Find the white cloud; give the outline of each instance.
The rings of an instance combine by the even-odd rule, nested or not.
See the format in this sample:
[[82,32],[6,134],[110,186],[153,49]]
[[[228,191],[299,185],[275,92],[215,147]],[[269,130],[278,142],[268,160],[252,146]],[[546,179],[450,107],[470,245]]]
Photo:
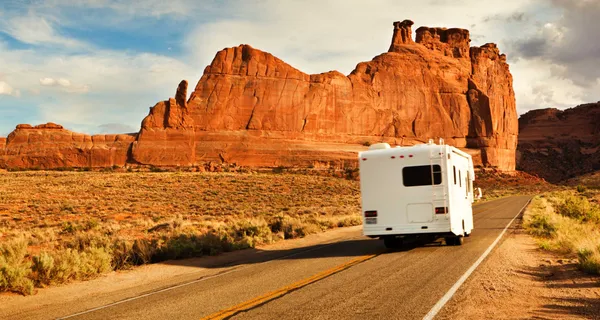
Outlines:
[[58,45],[70,47],[79,47],[84,46],[82,42],[60,35],[53,26],[54,23],[51,17],[45,17],[37,15],[30,11],[26,16],[15,16],[8,19],[4,19],[0,21],[0,31],[5,33],[22,42],[35,45]]
[[90,85],[73,85],[68,79],[62,78],[55,79],[53,78],[45,77],[38,80],[42,86],[52,87],[56,87],[60,88],[63,92],[72,93],[86,93],[90,91]]
[[368,60],[387,50],[391,41],[392,23],[399,20],[410,19],[415,22],[415,29],[420,26],[432,26],[469,28],[474,24],[473,34],[482,34],[479,44],[499,41],[503,35],[500,28],[488,28],[480,24],[483,17],[494,14],[510,14],[528,5],[534,1],[506,0],[492,0],[488,1],[466,0],[457,5],[454,1],[437,1],[421,2],[416,6],[412,0],[375,0],[370,2],[341,0],[325,1],[287,1],[265,0],[258,2],[236,2],[230,6],[232,18],[199,25],[188,36],[185,43],[189,56],[188,60],[199,69],[210,62],[218,50],[246,43],[254,47],[271,53],[304,72],[311,73],[325,72],[334,69],[346,74],[353,70],[357,63]]
[[7,83],[3,81],[0,81],[0,95],[6,95],[10,96],[19,97],[21,96],[21,94],[19,90],[15,89]]
[[[108,50],[98,50],[84,54],[70,55],[38,50],[4,50],[0,50],[0,65],[6,66],[1,76],[9,83],[20,88],[32,88],[27,96],[28,104],[37,106],[38,118],[41,122],[53,121],[74,130],[89,133],[98,132],[98,123],[121,123],[137,129],[143,118],[148,112],[148,108],[158,102],[174,96],[178,83],[183,79],[194,81],[189,74],[193,71],[184,63],[176,59],[158,55],[145,53],[138,54]],[[3,113],[0,103],[0,115]]]
[[[27,50],[8,48],[0,39],[1,92],[11,90],[13,97],[21,93],[14,88],[26,88],[23,99],[29,99],[27,104],[39,106],[39,121],[55,121],[76,130],[90,132],[98,131],[98,123],[119,124],[137,128],[150,106],[173,95],[180,79],[188,79],[192,89],[217,51],[244,43],[271,53],[304,72],[315,73],[337,70],[347,74],[361,61],[367,61],[387,50],[391,41],[393,21],[408,19],[415,21],[415,29],[420,26],[460,27],[470,29],[474,46],[514,38],[516,34],[539,33],[543,38],[563,41],[571,36],[558,19],[540,19],[539,0],[471,0],[453,1],[435,0],[416,2],[412,0],[375,0],[368,3],[360,0],[250,1],[233,0],[228,2],[183,0],[171,1],[152,0],[131,2],[116,0],[49,0],[35,1],[21,12],[5,12],[0,23],[0,30],[20,41],[37,46]],[[548,106],[571,106],[590,98],[590,93],[562,75],[564,71],[541,60],[517,61],[508,55],[514,77],[519,111]],[[178,35],[184,34],[183,58],[175,58],[152,53],[96,48],[92,43],[74,39],[61,32],[65,26],[93,31],[106,26],[135,33],[141,25],[155,27],[156,18],[183,20],[181,29],[171,31]],[[168,53],[179,52],[181,44],[167,43]],[[86,13],[74,17],[73,12]],[[533,50],[541,49],[533,43]],[[509,48],[501,45],[503,52]]]
[[509,56],[518,60],[511,69],[515,77],[515,90],[519,97],[518,103],[522,111],[545,107],[556,107],[561,108],[572,107],[578,104],[596,101],[600,99],[600,69],[596,68],[600,63],[600,44],[596,40],[600,34],[600,1],[594,0],[554,0],[546,2],[547,10],[555,14],[543,15],[538,17],[537,21],[530,30],[525,30],[507,41]]
[[56,84],[56,80],[52,78],[48,78],[46,77],[44,78],[40,78],[40,84],[44,86],[52,86]]

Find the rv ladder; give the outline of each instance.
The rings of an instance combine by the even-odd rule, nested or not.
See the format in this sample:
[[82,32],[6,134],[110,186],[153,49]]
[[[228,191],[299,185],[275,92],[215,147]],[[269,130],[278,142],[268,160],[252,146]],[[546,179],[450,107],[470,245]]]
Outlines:
[[[445,159],[444,149],[446,149],[444,145],[440,145],[438,152],[435,152],[435,148],[429,148],[430,157],[430,166],[432,189],[432,201],[434,202],[443,201],[443,207],[448,208],[448,193],[446,177],[444,177],[444,172],[446,172],[447,161],[440,161]],[[437,185],[436,186],[434,177],[437,172],[434,172],[434,161],[439,160],[440,169],[441,169],[439,173],[441,177],[441,184]],[[434,203],[434,207],[438,207],[437,203]]]

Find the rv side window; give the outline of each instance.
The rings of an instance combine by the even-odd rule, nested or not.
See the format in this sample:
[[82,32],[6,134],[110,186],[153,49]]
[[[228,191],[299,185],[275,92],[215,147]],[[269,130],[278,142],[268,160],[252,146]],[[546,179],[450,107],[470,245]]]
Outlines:
[[457,167],[453,166],[454,181],[454,185],[458,184],[457,183],[456,174],[456,168]]
[[[425,166],[420,166],[404,167],[402,171],[403,175],[403,182],[404,186],[409,187],[418,186],[433,185],[433,184],[437,185],[441,184],[442,177],[441,173],[441,169],[440,165],[423,165]],[[433,177],[433,183],[431,182]]]
[[461,171],[459,169],[459,187],[462,187],[461,175]]

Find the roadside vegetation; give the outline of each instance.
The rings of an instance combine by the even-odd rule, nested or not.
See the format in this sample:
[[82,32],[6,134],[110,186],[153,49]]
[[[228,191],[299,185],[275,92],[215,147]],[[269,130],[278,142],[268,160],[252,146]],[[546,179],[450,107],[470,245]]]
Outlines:
[[598,203],[600,196],[600,188],[580,185],[573,189],[551,192],[534,197],[524,216],[524,223],[527,230],[536,237],[538,243],[541,248],[555,252],[568,258],[576,260],[580,269],[587,273],[600,275],[600,207]]
[[[260,174],[249,170],[235,172],[182,172],[153,169],[143,172],[114,168],[98,171],[83,170],[29,171],[0,172],[0,290],[28,294],[34,293],[35,288],[77,280],[86,280],[108,272],[161,261],[211,255],[268,244],[279,240],[297,238],[334,228],[361,225],[358,170],[350,168],[341,171],[321,170],[296,170],[280,167]],[[539,192],[549,187],[543,180],[526,175],[505,175],[493,172],[480,172],[475,184],[483,189],[484,199],[488,200],[510,195]]]
[[253,247],[284,239],[298,238],[332,228],[359,225],[361,221],[358,182],[346,179],[294,174],[244,173],[195,173],[173,172],[148,173],[61,172],[40,171],[36,172],[9,172],[0,174],[0,270],[0,290],[29,294],[34,293],[34,288],[76,280],[85,280],[110,271],[130,268],[139,265],[167,260],[218,254],[224,252]]

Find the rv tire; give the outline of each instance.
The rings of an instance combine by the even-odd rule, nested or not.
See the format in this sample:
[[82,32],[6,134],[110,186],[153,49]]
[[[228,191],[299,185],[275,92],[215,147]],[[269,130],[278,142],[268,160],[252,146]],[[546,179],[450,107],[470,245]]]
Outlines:
[[454,245],[455,245],[459,246],[464,244],[464,237],[462,236],[457,236],[454,241]]

